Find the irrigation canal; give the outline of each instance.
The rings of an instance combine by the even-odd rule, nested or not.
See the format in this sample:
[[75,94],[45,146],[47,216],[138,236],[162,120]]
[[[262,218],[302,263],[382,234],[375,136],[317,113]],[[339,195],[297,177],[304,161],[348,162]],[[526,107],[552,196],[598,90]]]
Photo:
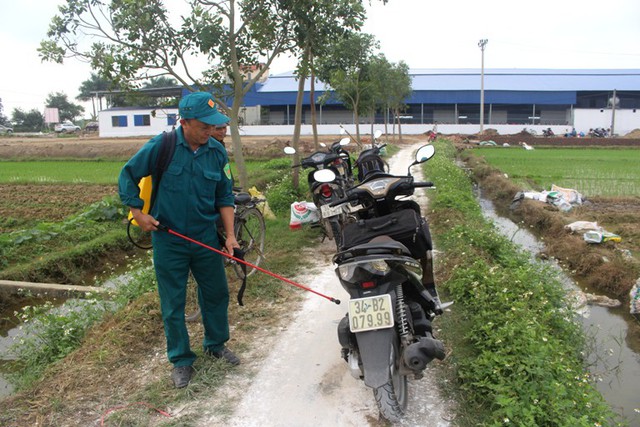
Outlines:
[[[586,305],[577,314],[590,341],[588,359],[591,373],[598,378],[597,388],[611,407],[627,421],[630,426],[640,427],[640,400],[639,396],[640,384],[640,326],[629,312],[629,307],[624,305],[618,308],[610,308],[593,305]],[[537,255],[544,250],[544,245],[532,234],[507,218],[498,215],[492,202],[483,198],[479,190],[479,202],[485,217],[493,222],[500,233],[510,239],[524,250],[531,253],[531,261],[547,263],[555,269],[568,292],[576,291],[591,292],[591,290],[583,288],[564,273],[558,265],[552,261],[539,261]]]

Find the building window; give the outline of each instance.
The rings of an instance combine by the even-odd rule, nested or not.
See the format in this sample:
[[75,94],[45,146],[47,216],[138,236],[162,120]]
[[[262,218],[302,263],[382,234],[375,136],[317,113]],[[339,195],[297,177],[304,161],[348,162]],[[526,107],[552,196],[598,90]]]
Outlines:
[[150,115],[146,114],[147,115],[134,115],[134,126],[150,126]]
[[128,125],[127,116],[112,116],[112,127],[127,127]]
[[173,126],[174,125],[177,123],[177,114],[173,113],[169,113],[167,116],[167,125]]

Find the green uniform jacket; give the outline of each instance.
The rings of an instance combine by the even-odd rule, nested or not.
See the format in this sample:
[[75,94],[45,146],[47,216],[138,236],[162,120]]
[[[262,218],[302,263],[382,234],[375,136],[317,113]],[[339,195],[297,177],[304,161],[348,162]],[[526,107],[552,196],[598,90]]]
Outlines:
[[[212,242],[216,240],[216,222],[219,217],[218,208],[228,206],[234,207],[231,176],[226,149],[212,137],[194,153],[185,141],[182,128],[178,127],[176,146],[173,157],[163,176],[150,214],[164,225],[177,232],[198,240]],[[145,176],[151,175],[154,170],[162,141],[162,135],[158,135],[145,144],[125,165],[119,177],[119,194],[122,201],[126,206],[142,209],[144,202],[139,196],[138,182]],[[153,188],[157,188],[154,176]]]

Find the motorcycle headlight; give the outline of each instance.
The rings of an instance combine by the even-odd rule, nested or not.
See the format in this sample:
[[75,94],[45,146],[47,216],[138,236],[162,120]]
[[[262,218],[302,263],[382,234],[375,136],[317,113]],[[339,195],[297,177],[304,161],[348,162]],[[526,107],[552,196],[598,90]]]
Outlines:
[[340,279],[346,282],[353,283],[372,280],[377,277],[382,277],[390,271],[390,268],[384,259],[374,259],[372,260],[365,260],[343,264],[338,267],[337,270]]

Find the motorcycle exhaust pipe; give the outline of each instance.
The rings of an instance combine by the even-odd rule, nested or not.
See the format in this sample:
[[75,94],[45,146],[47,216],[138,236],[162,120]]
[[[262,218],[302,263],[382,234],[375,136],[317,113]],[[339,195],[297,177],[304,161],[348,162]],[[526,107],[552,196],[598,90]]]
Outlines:
[[403,355],[404,361],[407,367],[414,371],[421,371],[425,369],[427,364],[435,358],[442,360],[445,358],[445,352],[443,343],[440,341],[430,337],[422,337],[419,341],[408,346]]

